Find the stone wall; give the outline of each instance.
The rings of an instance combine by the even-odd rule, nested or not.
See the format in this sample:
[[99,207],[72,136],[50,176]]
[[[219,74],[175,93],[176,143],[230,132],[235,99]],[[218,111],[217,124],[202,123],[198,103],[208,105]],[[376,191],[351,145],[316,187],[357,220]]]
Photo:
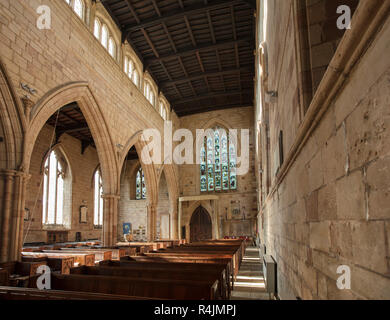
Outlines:
[[[269,114],[269,119],[261,119],[261,141],[266,141],[265,122],[269,128],[270,144],[262,143],[259,158],[262,162],[261,168],[266,168],[267,154],[271,160],[271,182],[268,194],[265,190],[259,217],[261,240],[267,246],[267,253],[273,256],[277,262],[278,286],[278,296],[285,299],[390,299],[389,239],[390,229],[390,200],[389,196],[390,184],[390,132],[390,99],[390,64],[388,59],[383,59],[384,55],[390,52],[390,23],[389,19],[364,48],[363,54],[351,70],[344,84],[337,92],[322,116],[310,112],[321,96],[326,97],[331,96],[320,83],[317,92],[306,116],[298,110],[303,107],[298,97],[300,84],[296,67],[299,53],[294,35],[298,34],[294,20],[294,7],[292,1],[268,1],[268,23],[269,87],[279,92],[278,99],[270,104],[263,104],[263,114]],[[336,284],[338,277],[337,268],[342,265],[350,267],[352,284],[351,290],[339,290]],[[278,137],[281,130],[284,134],[283,148],[285,163],[279,164],[279,144]],[[375,20],[364,15],[368,10],[358,10],[358,19],[367,19],[367,24]],[[304,139],[297,141],[309,127],[311,132]],[[267,173],[263,171],[262,186],[266,185]],[[318,125],[311,127],[309,122],[320,118]],[[371,1],[361,1],[361,6],[370,6]],[[352,49],[345,49],[342,54],[351,54]],[[377,2],[377,13],[383,3]],[[311,4],[321,4],[321,1],[310,1]],[[330,76],[329,69],[322,82]],[[367,30],[367,26],[361,23],[362,30]],[[289,157],[294,150],[294,157]],[[354,19],[357,27],[359,21]]]

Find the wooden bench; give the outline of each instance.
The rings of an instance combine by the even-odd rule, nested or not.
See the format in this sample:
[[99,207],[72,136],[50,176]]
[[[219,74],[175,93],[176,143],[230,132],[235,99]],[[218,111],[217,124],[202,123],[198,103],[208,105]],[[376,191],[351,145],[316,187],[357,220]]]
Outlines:
[[61,252],[62,251],[69,253],[93,254],[95,255],[95,262],[105,261],[108,260],[112,260],[112,250],[102,249],[90,249],[84,248],[86,249],[80,248],[61,248]]
[[96,249],[101,250],[108,250],[112,251],[112,260],[120,260],[120,258],[131,255],[131,254],[135,255],[136,254],[136,250],[132,248],[110,247],[96,246],[92,246],[90,247],[81,247],[81,249],[86,249],[88,248],[94,250]]
[[0,286],[8,286],[9,284],[9,275],[7,270],[6,269],[0,268]]
[[[94,266],[95,264],[95,254],[84,253],[80,253],[66,252],[59,250],[43,250],[43,252],[41,253],[47,254],[48,257],[60,256],[67,257],[74,257],[75,263],[75,265],[84,266]],[[39,252],[35,252],[36,255]]]
[[226,283],[229,293],[230,293],[232,284],[234,283],[234,279],[232,277],[229,262],[225,261],[221,263],[216,262],[214,263],[201,263],[199,264],[192,261],[183,262],[183,260],[158,260],[154,258],[146,257],[125,257],[120,262],[114,261],[108,261],[99,263],[102,266],[117,266],[131,268],[142,268],[150,270],[154,270],[160,268],[172,270],[173,273],[175,269],[176,270],[187,270],[191,271],[195,273],[201,271],[218,271],[220,275],[219,281]]
[[22,288],[8,287],[0,286],[0,300],[99,300],[150,300],[152,299],[141,297],[137,297],[118,295],[113,295],[97,293],[89,293],[69,291],[47,290],[41,290],[30,288]]
[[0,270],[2,270],[0,273],[3,285],[18,287],[27,287],[32,286],[36,284],[36,279],[37,277],[36,272],[39,267],[43,265],[47,265],[47,261],[29,262],[9,262],[0,264]]
[[74,274],[70,275],[63,275],[51,274],[51,285],[54,290],[58,290],[84,292],[91,292],[107,294],[126,295],[131,296],[166,299],[195,300],[200,300],[205,299],[210,300],[214,300],[218,298],[218,281],[201,281],[150,279],[145,279],[125,277],[106,276],[78,275]]
[[42,262],[46,261],[46,265],[50,267],[52,271],[58,271],[64,274],[69,274],[71,269],[74,265],[75,260],[74,257],[68,255],[62,256],[52,256],[49,254],[44,253],[26,252],[22,252],[22,262]]
[[228,300],[230,297],[230,292],[225,279],[223,273],[220,269],[212,270],[202,270],[198,268],[194,268],[189,270],[183,270],[179,268],[174,269],[169,265],[154,269],[149,269],[141,266],[135,267],[106,266],[90,267],[76,267],[71,269],[71,274],[94,275],[108,276],[140,278],[152,279],[179,280],[204,281],[205,280],[210,281],[214,281],[218,280],[218,287],[220,295],[223,299]]

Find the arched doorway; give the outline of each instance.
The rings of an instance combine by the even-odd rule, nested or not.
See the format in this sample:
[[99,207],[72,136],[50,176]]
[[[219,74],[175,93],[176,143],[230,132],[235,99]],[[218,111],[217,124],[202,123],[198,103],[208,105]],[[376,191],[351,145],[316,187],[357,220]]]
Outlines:
[[212,239],[212,225],[211,218],[209,214],[206,209],[201,206],[199,206],[195,211],[192,216],[190,224],[190,241],[193,242],[201,241],[209,239]]

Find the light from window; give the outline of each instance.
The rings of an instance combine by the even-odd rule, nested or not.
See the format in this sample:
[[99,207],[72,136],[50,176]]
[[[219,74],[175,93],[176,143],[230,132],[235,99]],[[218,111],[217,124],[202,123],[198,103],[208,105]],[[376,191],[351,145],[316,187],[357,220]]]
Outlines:
[[111,37],[109,40],[109,45],[108,49],[110,54],[113,58],[116,58],[116,46],[114,41]]
[[101,25],[98,19],[95,19],[94,26],[94,35],[98,40],[100,37],[100,29]]
[[104,25],[102,29],[101,42],[103,46],[107,49],[108,41],[108,30],[106,25]]
[[83,19],[83,4],[81,0],[74,0],[74,10],[77,15],[82,19]]
[[127,57],[125,57],[124,64],[124,70],[125,74],[128,74],[128,65],[129,61]]
[[94,225],[95,227],[99,227],[103,226],[103,188],[100,170],[97,170],[94,176]]
[[65,1],[69,6],[70,4],[70,0],[65,0]]
[[141,166],[137,173],[136,180],[136,200],[139,200],[146,199],[146,187],[144,173]]
[[47,158],[44,167],[44,175],[43,198],[43,224],[48,225],[63,225],[64,197],[64,183],[65,173],[61,164],[58,160],[55,150],[51,152]]
[[130,59],[127,57],[125,57],[125,72],[132,81],[138,88],[139,82],[139,78],[138,73],[135,67],[135,63]]
[[162,101],[160,104],[160,113],[161,117],[165,120],[167,120],[167,110],[164,103]]
[[139,84],[139,76],[137,71],[135,70],[133,73],[133,77],[132,79],[134,83],[138,88]]
[[154,99],[155,97],[151,87],[149,83],[147,82],[145,82],[144,94],[148,101],[154,106]]
[[200,169],[201,191],[202,192],[237,190],[237,179],[236,172],[237,162],[236,148],[233,142],[230,141],[225,130],[220,128],[215,128],[213,131],[213,135],[208,135],[204,140],[204,144],[201,149]]

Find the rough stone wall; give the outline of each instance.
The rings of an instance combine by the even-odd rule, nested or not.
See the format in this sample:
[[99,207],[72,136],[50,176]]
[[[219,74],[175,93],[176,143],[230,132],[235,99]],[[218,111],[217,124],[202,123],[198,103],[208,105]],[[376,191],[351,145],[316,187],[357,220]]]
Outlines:
[[[234,235],[238,236],[243,235],[254,236],[254,225],[257,213],[256,186],[256,181],[254,173],[254,148],[253,125],[253,107],[246,107],[248,108],[231,109],[205,113],[188,116],[181,118],[181,127],[189,129],[196,138],[196,129],[206,129],[215,127],[217,124],[227,126],[227,129],[249,129],[250,133],[250,154],[249,172],[245,175],[238,177],[237,191],[222,192],[204,193],[200,193],[200,176],[199,165],[184,165],[180,166],[180,188],[181,196],[197,196],[207,194],[219,195],[219,220],[220,234],[222,237],[226,235]],[[225,222],[226,218],[230,219],[230,214],[232,206],[232,202],[240,201],[241,213],[245,212],[245,227],[243,228],[234,221]],[[191,204],[183,206],[183,222],[189,222],[195,209]],[[209,204],[212,211],[213,206]]]
[[[298,297],[305,299],[390,299],[390,266],[389,262],[390,206],[389,190],[390,172],[390,112],[390,61],[383,58],[390,51],[390,19],[386,23],[355,68],[344,86],[304,145],[274,193],[263,204],[261,214],[264,224],[260,235],[267,248],[267,253],[274,257],[278,266],[278,294],[283,299],[294,299]],[[293,21],[291,1],[268,1],[271,5],[268,18],[270,83],[279,93],[278,101],[269,107],[270,119],[270,155],[276,154],[279,147],[277,137],[281,129],[285,132],[284,151],[286,156],[294,142],[301,120],[293,115],[297,107],[298,81],[294,79],[296,55],[295,44],[291,38],[295,31]],[[351,267],[352,290],[338,290],[336,283],[338,277],[337,268],[342,265]],[[274,165],[271,175],[273,186],[277,169]]]
[[[65,228],[68,232],[68,241],[74,241],[76,236],[76,232],[81,232],[82,239],[101,239],[102,230],[94,229],[93,220],[94,209],[93,188],[93,177],[99,162],[96,149],[92,147],[87,148],[83,156],[81,153],[81,142],[65,133],[59,140],[60,151],[66,158],[68,162],[67,175],[71,174],[72,181],[70,191],[70,193],[66,192],[64,202],[66,207],[63,214],[68,213],[71,217],[71,222],[69,227]],[[27,197],[25,205],[30,211],[31,221],[26,221],[24,225],[24,232],[26,243],[47,241],[47,230],[53,230],[53,228],[42,227],[42,217],[43,179],[42,172],[43,162],[48,152],[52,142],[53,132],[53,128],[49,126],[45,126],[39,135],[33,151],[31,166],[31,178],[27,188]],[[80,224],[79,207],[85,204],[88,208],[88,224]],[[63,228],[57,229],[58,230],[65,230]]]

